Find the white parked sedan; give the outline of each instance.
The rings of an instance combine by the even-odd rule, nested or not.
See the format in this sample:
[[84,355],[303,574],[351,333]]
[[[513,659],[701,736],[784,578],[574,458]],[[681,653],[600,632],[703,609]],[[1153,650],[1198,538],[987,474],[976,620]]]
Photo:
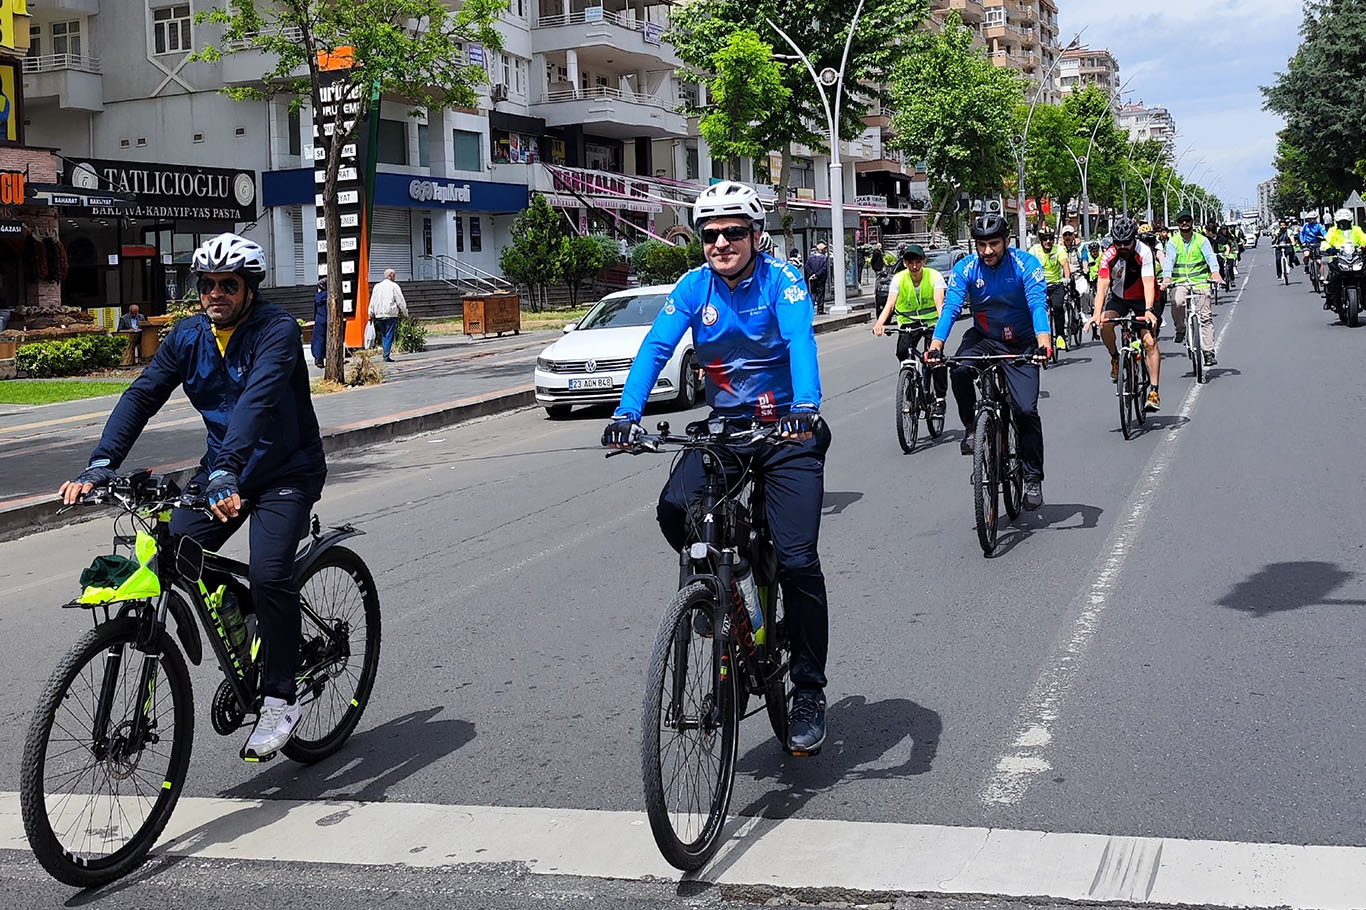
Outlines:
[[[589,310],[581,322],[565,326],[565,336],[545,348],[537,359],[534,376],[536,399],[552,419],[567,417],[573,405],[612,403],[618,402],[630,367],[657,314],[662,310],[673,285],[656,285],[625,290],[607,295]],[[703,390],[690,330],[676,347],[649,396],[650,402],[671,401],[683,409],[697,405]]]

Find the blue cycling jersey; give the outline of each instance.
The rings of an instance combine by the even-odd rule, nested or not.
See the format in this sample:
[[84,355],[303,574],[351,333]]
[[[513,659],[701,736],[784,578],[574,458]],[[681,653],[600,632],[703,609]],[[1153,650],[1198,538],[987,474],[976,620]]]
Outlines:
[[1016,248],[1008,248],[1000,265],[994,268],[987,267],[976,254],[964,258],[954,268],[949,279],[944,303],[933,338],[942,342],[948,339],[954,322],[966,303],[970,302],[974,323],[982,335],[1008,343],[1034,343],[1036,334],[1050,333],[1050,325],[1047,304],[1047,286],[1042,265],[1034,255]]
[[1303,225],[1299,234],[1300,241],[1303,245],[1318,248],[1327,233],[1322,224],[1318,222],[1311,222]]
[[697,358],[706,375],[706,399],[716,415],[755,417],[762,421],[776,420],[795,406],[817,409],[822,401],[813,320],[813,302],[798,270],[766,254],[758,255],[754,272],[733,290],[707,265],[697,267],[680,278],[646,337],[628,375],[616,417],[639,420],[651,389],[685,333],[691,328]]

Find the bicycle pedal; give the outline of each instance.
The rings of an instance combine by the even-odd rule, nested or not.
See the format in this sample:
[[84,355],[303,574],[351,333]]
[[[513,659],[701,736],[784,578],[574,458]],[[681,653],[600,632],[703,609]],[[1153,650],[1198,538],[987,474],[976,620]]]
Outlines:
[[264,763],[271,761],[278,755],[278,752],[273,752],[262,755],[248,752],[244,745],[240,753],[240,757],[244,762],[253,764]]
[[795,751],[789,750],[789,755],[796,758],[805,758],[818,756],[822,751],[821,747],[806,751]]

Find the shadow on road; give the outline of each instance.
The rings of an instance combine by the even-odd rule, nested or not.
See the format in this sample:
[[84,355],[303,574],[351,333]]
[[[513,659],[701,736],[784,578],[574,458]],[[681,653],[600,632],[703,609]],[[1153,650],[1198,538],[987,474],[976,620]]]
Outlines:
[[823,515],[827,516],[841,514],[846,508],[862,499],[865,494],[853,491],[847,492],[825,491],[823,501]]
[[830,734],[820,755],[813,758],[792,758],[770,736],[737,760],[737,774],[749,774],[770,784],[768,792],[741,809],[733,807],[724,845],[717,858],[700,872],[686,876],[680,884],[680,896],[689,893],[691,880],[703,876],[711,882],[733,865],[749,848],[782,820],[796,815],[818,794],[848,781],[901,779],[930,772],[937,751],[943,723],[938,713],[909,699],[893,698],[870,703],[864,696],[848,696],[829,706],[827,713]]
[[1103,511],[1100,507],[1073,503],[1046,503],[1041,508],[1033,512],[1025,511],[1011,523],[1002,525],[996,548],[990,558],[999,558],[1036,533],[1042,531],[1057,531],[1091,529],[1098,527],[1099,518]]
[[1356,573],[1350,572],[1333,563],[1318,561],[1295,561],[1269,564],[1248,578],[1234,586],[1218,603],[1222,606],[1241,611],[1256,617],[1261,617],[1316,605],[1366,606],[1366,600],[1334,598],[1328,596],[1356,577]]
[[1207,375],[1209,379],[1216,379],[1225,376],[1242,376],[1242,371],[1234,368],[1215,367],[1207,370]]
[[1059,368],[1067,365],[1093,362],[1093,358],[1089,356],[1069,356],[1065,359],[1061,358],[1055,363],[1050,363],[1048,366],[1049,369]]

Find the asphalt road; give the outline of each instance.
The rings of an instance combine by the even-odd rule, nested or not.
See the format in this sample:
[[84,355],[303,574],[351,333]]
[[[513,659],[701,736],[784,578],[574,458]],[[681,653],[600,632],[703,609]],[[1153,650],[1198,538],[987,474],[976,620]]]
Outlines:
[[[1359,708],[1366,635],[1361,494],[1362,390],[1354,375],[1366,334],[1338,325],[1301,283],[1279,286],[1262,251],[1253,251],[1241,297],[1216,309],[1220,365],[1196,393],[1183,354],[1166,334],[1162,410],[1133,441],[1123,440],[1103,348],[1090,343],[1045,373],[1046,506],[1010,527],[995,558],[983,559],[973,532],[968,460],[958,455],[959,428],[909,456],[901,454],[892,429],[893,344],[856,327],[820,338],[826,415],[832,427],[821,551],[832,605],[828,745],[818,758],[794,761],[777,750],[758,719],[743,728],[733,813],[748,817],[992,828],[1255,843],[1366,847],[1366,731]],[[322,517],[356,522],[369,533],[355,544],[375,570],[386,611],[381,676],[360,730],[341,754],[311,769],[283,763],[247,768],[201,717],[186,795],[246,800],[379,801],[460,806],[639,811],[639,704],[648,649],[677,571],[653,524],[653,504],[668,469],[663,457],[602,459],[600,413],[556,423],[532,409],[333,458]],[[448,889],[445,906],[748,906],[750,891],[515,875],[469,868],[459,881],[414,869],[373,870],[374,891],[345,886],[355,868],[230,865],[234,877],[290,899],[226,901],[219,861],[162,859],[124,889],[79,899],[111,907],[141,906],[170,893],[181,906],[367,906],[392,885],[398,906],[427,906],[424,888]],[[0,643],[7,693],[0,720],[0,792],[15,791],[26,720],[49,670],[83,628],[83,617],[56,609],[110,529],[95,521],[0,545]],[[0,852],[0,906],[38,906],[68,899],[22,852]],[[194,677],[203,706],[215,681],[202,668]]]

